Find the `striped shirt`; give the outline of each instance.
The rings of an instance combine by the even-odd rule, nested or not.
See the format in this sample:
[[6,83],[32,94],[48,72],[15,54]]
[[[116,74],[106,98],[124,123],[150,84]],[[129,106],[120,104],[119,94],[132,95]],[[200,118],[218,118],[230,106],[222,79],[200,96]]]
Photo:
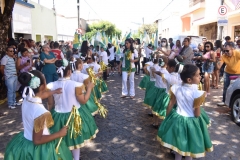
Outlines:
[[1,65],[4,65],[5,66],[4,71],[5,79],[7,79],[14,75],[14,77],[17,73],[16,72],[16,66],[15,62],[13,58],[8,56],[9,55],[5,55],[2,59],[1,61]]

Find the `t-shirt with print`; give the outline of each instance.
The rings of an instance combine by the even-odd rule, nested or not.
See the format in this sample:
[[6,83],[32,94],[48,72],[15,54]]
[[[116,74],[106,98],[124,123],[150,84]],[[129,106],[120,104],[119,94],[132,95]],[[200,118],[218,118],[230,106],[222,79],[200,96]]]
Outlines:
[[9,55],[5,55],[2,59],[1,61],[1,65],[4,65],[5,66],[4,71],[5,78],[7,79],[14,75],[16,75],[16,67],[15,62],[13,58],[8,56]]

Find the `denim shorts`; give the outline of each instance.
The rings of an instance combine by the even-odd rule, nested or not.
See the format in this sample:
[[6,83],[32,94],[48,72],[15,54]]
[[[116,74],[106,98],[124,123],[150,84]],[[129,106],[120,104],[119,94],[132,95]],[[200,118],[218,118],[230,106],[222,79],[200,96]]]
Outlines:
[[202,72],[205,73],[213,73],[214,69],[214,67],[213,63],[210,63],[208,67],[206,67],[207,63],[205,61],[202,66]]

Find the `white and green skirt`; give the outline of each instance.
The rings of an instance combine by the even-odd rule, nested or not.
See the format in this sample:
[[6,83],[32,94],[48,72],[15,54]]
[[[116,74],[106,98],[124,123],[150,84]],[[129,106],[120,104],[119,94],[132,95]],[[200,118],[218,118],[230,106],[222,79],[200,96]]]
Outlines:
[[149,75],[145,75],[140,82],[138,87],[143,90],[145,90],[146,89],[148,84],[150,80],[150,76]]
[[194,158],[197,158],[204,157],[207,150],[209,152],[213,151],[213,147],[208,130],[207,125],[205,121],[202,116],[195,118],[197,117],[188,117],[182,116],[177,113],[175,109],[173,109],[170,114],[166,117],[160,126],[158,131],[158,135],[157,137],[161,144],[166,147],[173,150],[183,156],[190,156]]
[[38,145],[34,145],[34,143],[24,137],[24,133],[20,132],[15,136],[13,138],[8,144],[5,152],[4,159],[5,160],[59,160],[57,159],[65,160],[69,160],[73,159],[72,154],[66,145],[64,141],[61,143],[58,152],[58,154],[56,153],[55,148],[58,142],[58,139],[55,140],[44,144]]
[[[96,125],[95,121],[89,110],[85,107],[80,107],[78,110],[81,118],[82,120],[82,126],[81,135],[80,135],[75,138],[72,136],[71,138],[71,130],[69,130],[67,134],[63,139],[70,150],[71,150],[83,147],[85,144],[87,142],[95,138],[97,133],[98,133],[98,129]],[[66,123],[69,117],[70,113],[71,112],[65,113],[59,113],[54,110],[54,109],[51,111],[55,124],[54,122],[54,126],[50,128],[51,132],[56,132],[60,130]]]

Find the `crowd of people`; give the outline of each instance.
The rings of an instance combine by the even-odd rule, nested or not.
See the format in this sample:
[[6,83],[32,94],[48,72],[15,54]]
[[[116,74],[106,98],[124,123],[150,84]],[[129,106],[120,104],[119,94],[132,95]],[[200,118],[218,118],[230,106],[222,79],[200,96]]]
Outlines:
[[[130,38],[125,40],[125,44],[120,46],[121,53],[117,53],[116,46],[110,43],[105,46],[94,46],[85,41],[81,44],[81,49],[73,48],[70,43],[65,45],[61,42],[46,42],[42,45],[31,40],[19,39],[19,44],[10,39],[5,55],[1,55],[1,87],[6,86],[8,109],[15,109],[17,105],[22,105],[22,114],[24,130],[15,136],[8,144],[5,155],[5,159],[24,159],[29,156],[33,159],[39,159],[39,154],[48,159],[58,159],[58,155],[63,159],[80,159],[80,149],[89,140],[95,138],[98,130],[93,116],[98,113],[104,117],[107,110],[101,109],[100,101],[101,97],[108,89],[104,80],[118,72],[122,79],[122,89],[121,98],[129,97],[134,100],[135,92],[134,76],[140,74],[141,70],[145,75],[139,85],[140,88],[145,89],[144,105],[149,107],[152,112],[148,114],[153,117],[153,127],[158,128],[158,138],[162,145],[173,150],[176,160],[181,160],[183,155],[187,160],[205,156],[205,151],[212,151],[213,148],[207,128],[210,124],[210,120],[202,107],[203,102],[210,93],[210,88],[218,89],[220,75],[224,76],[223,102],[217,105],[224,105],[226,91],[230,83],[230,75],[240,76],[240,41],[233,43],[228,35],[224,44],[218,39],[214,44],[205,39],[198,45],[191,42],[191,37],[186,37],[183,41],[177,40],[175,45],[172,38],[161,38],[159,45],[154,47],[150,44],[141,43],[139,39]],[[16,101],[16,90],[22,95],[23,100],[21,104]],[[54,146],[56,146],[60,137],[64,137],[57,150],[61,154],[56,154]],[[67,124],[73,113],[74,119],[69,131]],[[42,104],[42,99],[48,99],[48,107]],[[190,130],[185,136],[180,134],[184,130]],[[159,118],[164,120],[159,127]],[[127,81],[131,82],[128,90]],[[195,135],[202,138],[196,139]],[[178,138],[183,139],[180,143]],[[193,131],[195,136],[191,136]]]

